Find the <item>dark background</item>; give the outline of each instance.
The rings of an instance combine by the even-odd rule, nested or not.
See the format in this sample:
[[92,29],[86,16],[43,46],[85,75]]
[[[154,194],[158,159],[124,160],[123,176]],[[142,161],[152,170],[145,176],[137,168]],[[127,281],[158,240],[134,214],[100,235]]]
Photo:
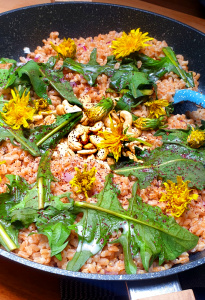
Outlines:
[[[93,284],[91,282],[84,284],[86,283],[73,279],[66,279],[62,280],[62,277],[56,276],[52,274],[42,272],[38,270],[33,270],[25,266],[17,264],[2,257],[0,257],[0,283],[4,285],[4,289],[0,291],[0,300],[18,300],[22,299],[29,300],[39,300],[44,299],[55,300],[68,300],[70,299],[75,300],[86,299],[86,294],[89,290],[95,292],[95,295],[91,299],[88,295],[89,300],[101,300],[101,295],[106,296],[108,300],[116,299],[117,300],[127,300],[127,292],[124,282],[108,284],[108,289],[103,283],[99,291],[95,291]],[[142,1],[185,13],[191,16],[195,16],[201,18],[205,18],[205,9],[203,5],[205,0],[140,0]],[[196,268],[179,274],[179,279],[183,289],[187,289],[191,288],[193,289],[197,300],[201,300],[205,299],[205,266],[201,266]],[[126,5],[126,0],[124,0],[124,4]],[[9,293],[13,290],[12,294]]]
[[205,18],[205,0],[163,0],[165,1],[159,0],[147,0],[143,2],[146,2],[161,6],[174,10],[178,11],[191,15],[202,18]]

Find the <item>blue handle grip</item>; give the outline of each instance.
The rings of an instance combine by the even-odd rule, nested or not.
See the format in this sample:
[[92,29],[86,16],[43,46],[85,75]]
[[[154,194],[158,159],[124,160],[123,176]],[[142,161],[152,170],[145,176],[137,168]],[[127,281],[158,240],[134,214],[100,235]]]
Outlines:
[[201,93],[186,89],[182,89],[177,91],[176,92],[173,99],[174,99],[173,105],[174,104],[187,100],[188,100],[192,102],[205,108],[205,95],[201,94]]

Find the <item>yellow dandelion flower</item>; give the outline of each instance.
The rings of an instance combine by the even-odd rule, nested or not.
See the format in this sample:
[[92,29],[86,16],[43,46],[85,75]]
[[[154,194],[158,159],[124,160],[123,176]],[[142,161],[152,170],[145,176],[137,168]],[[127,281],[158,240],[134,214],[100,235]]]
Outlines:
[[48,103],[46,99],[41,98],[39,99],[34,100],[34,105],[36,112],[45,111],[48,107],[49,104]]
[[35,109],[29,106],[28,105],[30,96],[30,92],[28,92],[25,96],[26,90],[24,92],[21,98],[17,90],[11,90],[11,92],[13,99],[9,100],[9,102],[5,104],[3,108],[3,112],[1,114],[5,122],[14,129],[18,129],[22,126],[26,128],[29,127],[28,120],[32,120],[35,112]]
[[204,145],[205,141],[205,132],[201,130],[192,128],[192,130],[190,134],[187,139],[188,145],[192,148],[198,148]]
[[164,99],[158,99],[160,100],[155,100],[146,102],[144,103],[149,109],[149,117],[152,118],[159,118],[159,116],[166,115],[166,111],[165,111],[164,107],[167,107],[169,105],[169,101]]
[[176,217],[180,217],[184,212],[187,208],[189,203],[193,200],[197,200],[198,196],[198,194],[194,194],[190,195],[191,190],[188,188],[188,184],[190,181],[183,182],[185,181],[183,181],[181,176],[177,176],[177,184],[176,184],[170,180],[167,181],[167,183],[164,183],[166,193],[164,193],[159,201],[162,202],[167,202],[166,205],[166,211],[171,213],[172,215]]
[[114,103],[112,99],[108,97],[109,98],[102,98],[99,103],[98,103],[94,106],[86,110],[85,111],[86,114],[90,122],[91,123],[95,123],[101,120],[106,116],[107,116],[109,112],[113,109],[114,105]]
[[133,122],[133,123],[135,126],[137,128],[141,130],[153,130],[164,126],[165,122],[164,117],[161,117],[157,119],[153,119],[141,117],[138,118],[138,119]]
[[96,170],[94,166],[89,172],[87,169],[87,164],[84,165],[84,171],[83,169],[82,173],[78,167],[75,167],[76,172],[77,172],[73,179],[69,182],[73,187],[77,187],[79,189],[75,192],[78,193],[84,193],[87,198],[88,196],[87,192],[92,189],[93,184],[96,178],[95,177]]
[[123,31],[122,36],[112,41],[111,47],[113,50],[113,54],[115,55],[116,59],[124,57],[147,46],[151,46],[145,42],[153,40],[153,38],[149,37],[147,31],[146,33],[142,33],[139,28],[135,30],[131,30],[129,34],[124,33]]
[[72,39],[68,38],[69,39],[64,38],[62,43],[58,44],[60,45],[54,45],[51,41],[51,46],[58,54],[58,56],[62,57],[64,60],[66,57],[73,58],[75,56],[76,52],[76,45],[74,41]]
[[114,156],[115,160],[118,161],[118,160],[121,155],[121,150],[123,145],[122,143],[127,140],[128,140],[128,137],[123,132],[123,123],[121,123],[116,126],[114,126],[113,122],[111,117],[109,116],[110,117],[111,125],[110,124],[111,131],[100,131],[99,130],[98,135],[104,139],[97,145],[98,149],[104,148],[108,148],[109,152],[111,152]]

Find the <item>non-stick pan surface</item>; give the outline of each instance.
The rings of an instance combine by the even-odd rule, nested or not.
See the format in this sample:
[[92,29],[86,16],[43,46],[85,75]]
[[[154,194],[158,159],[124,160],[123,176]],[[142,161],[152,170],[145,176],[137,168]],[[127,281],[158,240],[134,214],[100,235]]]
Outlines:
[[[189,69],[201,74],[199,91],[205,92],[205,34],[179,22],[157,14],[129,7],[108,4],[79,2],[75,3],[70,2],[68,3],[60,3],[39,5],[27,7],[4,13],[0,15],[0,57],[5,57],[17,59],[20,56],[24,56],[23,48],[28,47],[33,51],[37,45],[42,45],[42,39],[47,38],[51,31],[58,31],[61,38],[66,37],[85,37],[98,35],[100,33],[105,34],[112,30],[129,32],[132,29],[140,27],[143,32],[148,31],[150,36],[152,36],[159,40],[166,40],[169,46],[173,47],[175,52],[184,55],[185,59],[189,61]],[[79,278],[107,280],[138,280],[162,277],[181,272],[205,263],[205,250],[201,252],[190,254],[190,262],[184,265],[175,266],[169,270],[153,273],[130,275],[110,275],[88,274],[77,272],[72,272],[52,267],[45,266],[32,262],[0,249],[0,255],[30,267],[61,275]]]

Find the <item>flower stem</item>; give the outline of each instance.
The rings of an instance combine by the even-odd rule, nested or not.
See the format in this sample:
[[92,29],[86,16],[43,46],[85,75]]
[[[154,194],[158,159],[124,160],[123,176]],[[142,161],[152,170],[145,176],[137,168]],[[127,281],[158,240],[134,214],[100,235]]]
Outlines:
[[3,226],[0,223],[0,236],[4,242],[6,246],[9,250],[10,251],[12,251],[18,248],[16,245],[9,236]]

